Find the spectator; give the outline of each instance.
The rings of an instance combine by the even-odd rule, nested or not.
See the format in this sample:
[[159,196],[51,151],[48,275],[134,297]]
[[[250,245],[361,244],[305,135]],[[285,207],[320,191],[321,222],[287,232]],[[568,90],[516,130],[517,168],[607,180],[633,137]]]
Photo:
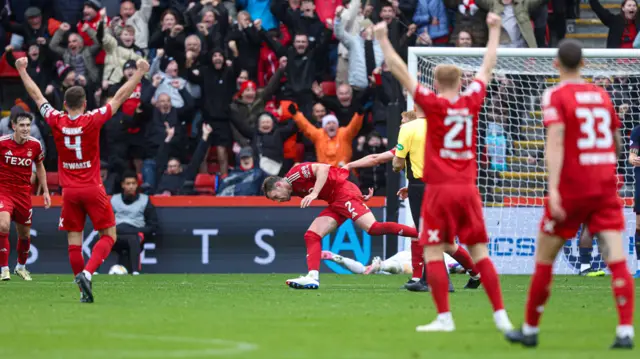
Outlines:
[[537,10],[544,0],[523,0],[519,1],[509,0],[476,0],[477,5],[483,9],[497,14],[502,17],[502,32],[500,40],[501,47],[524,48],[536,48],[537,45],[532,25],[530,21],[530,13]]
[[615,14],[603,7],[599,0],[589,0],[592,9],[605,26],[609,27],[609,31],[606,44],[607,48],[632,48],[635,39],[640,29],[640,19],[637,15],[638,8],[638,4],[636,0],[624,0],[621,4],[621,10],[619,14]]
[[[260,49],[258,65],[258,83],[259,87],[264,87],[269,81],[279,67],[279,59],[274,50],[270,48],[267,42],[263,41]],[[291,36],[284,25],[281,25],[280,30],[275,29],[267,32],[266,36],[271,38],[273,41],[278,42],[283,46],[288,46],[291,40]],[[280,82],[284,82],[287,79],[283,76]]]
[[361,92],[354,97],[354,92],[352,87],[347,84],[337,86],[336,97],[329,97],[325,96],[320,87],[316,85],[313,88],[317,97],[319,98],[321,103],[329,110],[334,112],[340,126],[347,126],[352,119],[354,114],[362,108],[369,99],[371,92],[367,91]]
[[67,48],[63,48],[61,45],[64,36],[71,28],[69,24],[63,23],[55,33],[50,45],[50,49],[59,56],[61,57],[64,63],[73,67],[79,80],[83,76],[91,85],[96,85],[100,83],[100,73],[95,63],[95,58],[101,49],[100,44],[96,36],[96,31],[85,24],[83,30],[88,34],[92,41],[93,45],[85,48],[83,38],[78,33],[71,33],[68,37],[67,44]]
[[[53,56],[51,54],[48,47],[33,43],[28,48],[27,54],[29,61],[27,71],[30,76],[38,86],[42,93],[43,93],[48,97],[53,93],[52,76],[53,66],[51,62]],[[13,48],[10,44],[6,49],[6,61],[11,67],[15,68],[16,59],[13,53]],[[36,105],[30,98],[27,102]],[[28,106],[35,108],[36,106]]]
[[344,10],[339,6],[336,11],[335,25],[334,29],[335,35],[347,49],[349,51],[348,72],[348,82],[351,87],[355,87],[361,90],[365,90],[369,85],[368,75],[376,68],[382,65],[384,57],[381,49],[377,41],[373,39],[373,23],[369,20],[364,20],[359,24],[363,32],[358,36],[352,35],[345,31],[344,26],[341,21],[341,12]]
[[340,128],[338,120],[335,116],[330,114],[323,117],[322,122],[322,130],[311,124],[303,114],[297,110],[295,104],[290,104],[287,109],[289,113],[293,118],[298,127],[315,145],[318,162],[329,164],[333,166],[340,166],[350,162],[352,155],[352,141],[361,129],[364,116],[360,111],[356,112],[348,125]]
[[[178,109],[172,107],[172,102],[170,96],[165,93],[161,93],[155,102],[151,98],[162,80],[157,74],[153,80],[151,90],[142,92],[141,105],[147,119],[145,135],[146,140],[145,153],[142,170],[145,187],[155,188],[157,181],[156,173],[158,172],[156,160],[159,156],[158,152],[160,148],[164,147],[168,154],[167,156],[177,156],[182,160],[186,159],[184,150],[187,146],[187,125],[192,122],[193,116],[194,102],[188,91],[184,88],[178,90],[181,97],[184,101],[185,105]],[[172,140],[170,144],[163,145],[167,126],[172,129],[171,136]]]
[[273,14],[271,13],[270,6],[271,1],[267,0],[236,0],[236,5],[239,7],[237,8],[246,10],[252,19],[261,19],[263,28],[267,31],[278,28],[279,25]]
[[491,106],[489,113],[487,115],[487,123],[485,143],[487,149],[486,152],[489,158],[489,164],[491,170],[500,172],[507,171],[507,157],[511,141],[508,133],[505,128],[505,124],[508,123],[508,113],[505,107],[499,106]]
[[258,66],[258,61],[261,45],[260,33],[254,27],[248,12],[244,11],[239,11],[237,19],[237,24],[232,27],[227,39],[228,47],[232,51],[240,69],[248,70],[249,78],[255,81],[257,80]]
[[[99,24],[104,23],[104,26],[109,27],[110,25],[110,19],[107,17],[106,12],[102,7],[100,0],[86,0],[84,4],[82,15],[82,21],[78,22],[77,27],[77,31],[82,36],[85,47],[90,47],[93,45],[93,41],[87,32],[83,30],[86,27],[83,25],[88,25],[92,30],[98,31]],[[95,63],[98,65],[105,65],[106,52],[103,50],[96,56]],[[99,33],[97,37],[100,41],[101,37]]]
[[186,84],[186,80],[178,75],[179,70],[177,61],[171,57],[156,57],[152,63],[149,74],[153,77],[157,75],[160,79],[160,83],[155,87],[157,88],[153,100],[157,101],[158,96],[163,93],[169,95],[172,107],[177,108],[182,108],[184,105],[184,101],[182,95],[180,94],[180,90],[185,88]]
[[136,8],[133,0],[122,0],[121,2],[119,15],[114,17],[111,21],[115,36],[119,38],[121,33],[127,25],[135,28],[135,46],[143,50],[147,50],[149,39],[149,28],[148,24],[151,16],[152,8],[152,0],[142,0],[140,9],[136,11]]
[[[359,186],[362,191],[367,192],[369,188],[374,188],[374,195],[384,195],[386,190],[386,167],[384,163],[373,167],[359,169],[358,173],[358,177],[360,184]],[[374,131],[367,136],[361,136],[358,140],[355,158],[359,159],[372,154],[379,154],[386,151],[385,142],[381,135]]]
[[141,50],[134,45],[135,33],[135,29],[131,26],[127,25],[120,34],[119,42],[113,36],[108,29],[104,28],[105,24],[103,21],[99,26],[98,31],[98,35],[103,34],[102,39],[103,47],[106,53],[104,71],[102,84],[102,88],[105,89],[110,85],[120,82],[123,76],[122,71],[123,65],[129,60],[137,60],[141,58],[143,54]]
[[26,24],[21,24],[11,23],[9,19],[7,7],[4,7],[0,13],[0,17],[4,28],[7,32],[19,35],[23,37],[23,47],[36,43],[41,46],[48,46],[50,40],[56,30],[60,26],[60,22],[54,19],[43,19],[42,13],[40,9],[36,7],[29,7],[25,12]]
[[473,5],[467,0],[444,0],[446,6],[450,9],[454,10],[456,14],[452,34],[450,42],[457,44],[457,40],[460,32],[464,31],[471,35],[474,47],[485,47],[488,37],[488,29],[486,23],[486,18],[487,12],[474,4]]
[[258,167],[254,167],[254,157],[252,149],[248,147],[240,149],[239,156],[239,163],[235,170],[231,171],[228,177],[222,180],[217,191],[217,196],[257,196],[261,194],[261,186],[266,174]]
[[462,30],[457,33],[456,47],[471,47],[474,45],[474,41],[472,35],[468,32],[464,30]]
[[127,268],[128,273],[135,275],[141,270],[140,255],[143,247],[143,243],[151,237],[156,235],[158,228],[158,217],[155,208],[147,195],[138,193],[138,182],[136,173],[128,171],[122,175],[121,181],[122,193],[116,194],[111,197],[111,204],[115,215],[116,223],[116,231],[118,239],[111,250],[118,254],[118,263]]
[[447,15],[447,11],[442,0],[418,0],[417,7],[413,19],[413,23],[417,24],[417,33],[421,35],[426,33],[431,43],[440,44],[444,45],[448,42],[449,28],[449,23]]
[[220,0],[204,0],[201,2],[196,2],[185,14],[185,29],[190,32],[194,32],[198,31],[202,33],[205,32],[221,39],[215,42],[212,48],[222,46],[222,42],[227,36],[229,25],[228,18],[229,14],[224,5]]
[[[316,152],[314,143],[310,139],[305,136],[299,136],[300,141],[304,147],[303,162],[317,162]],[[317,128],[322,128],[322,118],[327,115],[327,111],[325,107],[322,103],[317,103],[313,106],[311,119],[310,123]]]
[[179,25],[179,17],[175,10],[171,9],[167,9],[160,15],[160,24],[151,32],[151,36],[149,40],[148,47],[153,49],[154,48],[162,48],[166,45],[171,32],[175,25]]
[[208,124],[203,124],[202,129],[202,136],[189,164],[185,171],[182,166],[180,159],[170,156],[169,151],[169,146],[175,134],[175,129],[167,124],[166,131],[166,137],[158,152],[158,156],[157,160],[158,166],[157,175],[159,179],[157,188],[155,193],[165,195],[174,195],[184,193],[185,189],[185,184],[194,181],[199,168],[205,157],[209,148],[209,137],[213,130]]
[[[345,34],[356,36],[361,32],[359,24],[365,19],[362,13],[361,5],[361,0],[351,0],[346,6],[345,10],[341,10],[339,5],[336,9],[336,13],[339,14],[341,25]],[[344,44],[340,43],[338,49],[338,58],[336,79],[336,83],[339,84],[347,83],[349,74],[348,70],[349,58],[349,51]]]
[[[230,106],[232,120],[234,124],[240,122],[244,123],[248,128],[256,128],[258,118],[265,110],[266,102],[271,99],[280,86],[280,79],[287,64],[284,57],[279,69],[274,77],[270,81],[267,87],[257,93],[257,85],[252,81],[245,81]],[[233,128],[235,141],[242,146],[249,146],[248,139],[251,139],[253,136],[246,138],[239,134],[234,126]]]
[[225,178],[228,173],[227,148],[232,145],[232,132],[230,122],[231,118],[230,105],[236,92],[236,80],[239,70],[235,62],[231,62],[231,66],[227,66],[223,49],[213,49],[210,62],[203,62],[199,68],[189,67],[188,76],[189,81],[200,86],[202,90],[203,113],[204,121],[213,127],[212,146],[216,146],[217,153],[220,164],[221,175]]

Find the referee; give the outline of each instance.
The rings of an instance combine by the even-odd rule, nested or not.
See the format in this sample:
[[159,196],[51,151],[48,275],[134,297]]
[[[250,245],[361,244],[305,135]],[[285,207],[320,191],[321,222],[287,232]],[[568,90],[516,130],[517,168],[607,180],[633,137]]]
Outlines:
[[[412,112],[402,112],[403,124],[400,129],[394,157],[392,162],[393,172],[399,172],[405,169],[408,185],[408,196],[410,208],[415,227],[419,229],[419,222],[421,215],[421,209],[425,187],[424,182],[422,180],[424,165],[424,160],[427,126],[427,121],[424,114],[420,108],[415,106],[415,114]],[[405,288],[410,291],[429,291],[428,287],[426,283],[426,275],[423,257],[423,247],[419,245],[418,241],[411,241],[412,268],[413,270],[412,278],[405,284]],[[455,291],[449,278],[449,292]],[[413,115],[418,118],[412,120]]]

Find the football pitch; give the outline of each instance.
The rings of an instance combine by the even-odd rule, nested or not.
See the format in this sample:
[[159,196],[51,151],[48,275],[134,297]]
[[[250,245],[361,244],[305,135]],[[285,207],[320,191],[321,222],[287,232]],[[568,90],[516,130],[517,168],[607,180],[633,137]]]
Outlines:
[[[0,358],[93,358],[288,358],[295,359],[318,358],[354,359],[403,358],[533,358],[544,359],[567,358],[638,358],[638,351],[612,352],[607,349],[613,340],[616,316],[609,288],[610,278],[555,277],[553,295],[543,318],[540,347],[536,351],[507,344],[494,327],[489,303],[482,290],[462,290],[467,276],[452,276],[458,291],[450,296],[457,329],[452,333],[416,333],[414,328],[435,318],[434,307],[429,293],[412,293],[399,289],[405,276],[321,275],[321,290],[296,291],[285,287],[284,282],[291,275],[187,275],[95,276],[94,281],[95,304],[79,304],[79,293],[70,275],[35,275],[33,282],[23,282],[14,275],[10,282],[0,282]],[[522,322],[526,290],[530,278],[523,276],[502,276],[502,282],[506,305],[515,326]]]

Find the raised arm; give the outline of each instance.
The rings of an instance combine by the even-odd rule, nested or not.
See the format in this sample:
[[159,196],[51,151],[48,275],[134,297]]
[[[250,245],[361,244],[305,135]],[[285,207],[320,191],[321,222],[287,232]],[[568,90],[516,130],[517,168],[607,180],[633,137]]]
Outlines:
[[133,76],[117,91],[115,95],[107,104],[110,104],[112,113],[116,113],[120,107],[131,95],[144,76],[149,70],[149,66],[148,62],[143,59],[141,59],[136,62],[137,69]]
[[48,102],[42,93],[37,85],[29,75],[27,72],[28,59],[25,56],[16,60],[15,66],[18,72],[26,90],[29,95],[36,104],[39,109]]
[[385,63],[395,78],[399,81],[402,86],[408,90],[410,94],[414,94],[416,91],[418,83],[415,77],[411,76],[405,63],[395,50],[391,42],[388,37],[388,30],[386,22],[382,21],[374,26],[374,30],[375,36],[383,52]]
[[487,86],[488,86],[491,80],[493,71],[497,62],[497,50],[499,43],[501,28],[501,18],[497,15],[493,13],[489,13],[486,20],[489,30],[489,37],[485,53],[481,67],[476,75],[476,79],[482,82]]

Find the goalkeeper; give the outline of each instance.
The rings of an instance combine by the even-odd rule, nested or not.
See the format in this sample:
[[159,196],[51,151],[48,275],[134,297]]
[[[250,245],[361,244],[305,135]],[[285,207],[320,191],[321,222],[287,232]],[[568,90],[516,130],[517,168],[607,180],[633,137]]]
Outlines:
[[[329,251],[322,251],[321,259],[326,260],[330,260],[340,265],[355,274],[362,274],[366,275],[373,274],[412,274],[412,259],[410,251],[406,250],[400,252],[389,258],[383,261],[380,257],[374,257],[370,265],[366,266],[356,260],[333,253]],[[451,273],[456,273],[459,266],[455,260],[445,253],[445,262]]]

